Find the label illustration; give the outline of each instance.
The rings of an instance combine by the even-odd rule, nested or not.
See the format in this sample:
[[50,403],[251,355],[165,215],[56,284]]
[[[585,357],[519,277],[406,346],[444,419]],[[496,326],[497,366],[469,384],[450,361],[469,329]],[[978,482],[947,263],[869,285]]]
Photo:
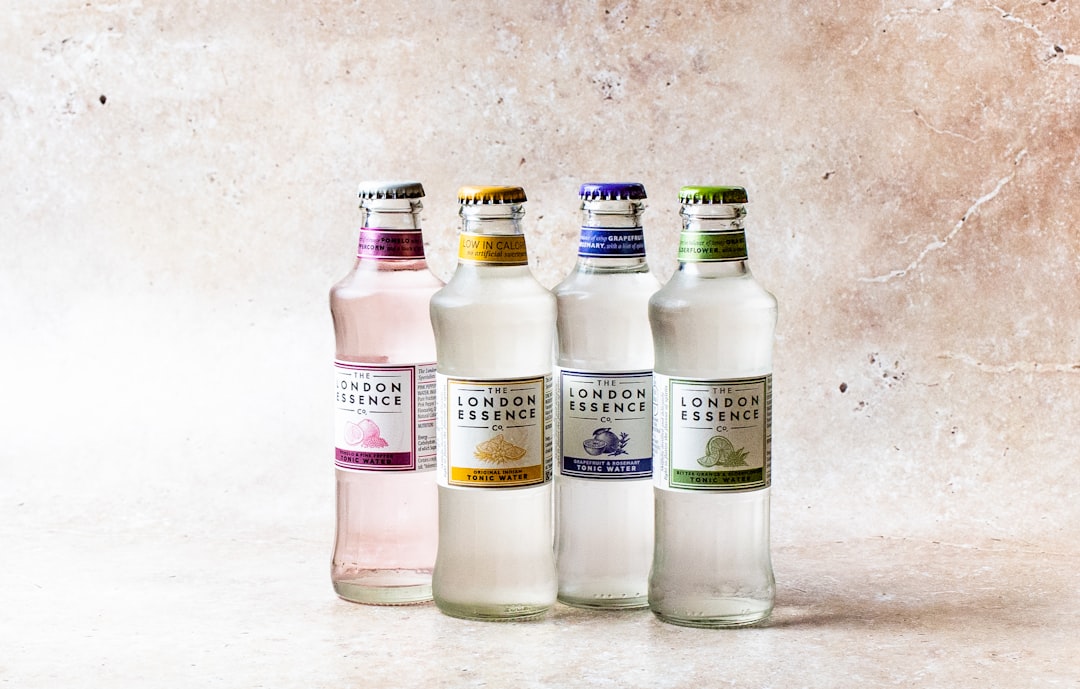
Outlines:
[[656,396],[654,432],[654,453],[659,463],[654,482],[659,488],[726,491],[753,490],[768,487],[771,482],[771,376],[720,380],[700,380],[673,378],[657,374],[654,378],[654,392]]
[[528,261],[525,237],[521,235],[485,235],[462,232],[459,236],[459,259],[472,262],[499,265],[527,265]]
[[425,257],[422,234],[421,230],[407,230],[401,231],[370,228],[361,228],[358,246],[358,257],[363,258],[396,259],[416,259]]
[[366,471],[388,471],[431,470],[435,468],[435,364],[385,366],[335,361],[335,464],[339,469]]
[[645,257],[644,233],[642,227],[615,229],[605,228],[583,227],[581,231],[578,252],[579,257]]
[[713,262],[746,260],[748,256],[744,229],[724,232],[681,232],[677,256],[677,260],[681,262]]
[[487,488],[514,487],[542,484],[551,480],[552,426],[551,410],[552,396],[550,376],[500,380],[469,380],[452,378],[438,374],[438,397],[444,402],[438,410],[439,445],[438,452],[439,467],[438,478],[443,485]]
[[560,373],[560,408],[561,450],[560,471],[563,475],[594,479],[630,479],[651,477],[653,468],[651,437],[653,411],[652,374],[648,371],[617,373],[596,373],[563,369]]

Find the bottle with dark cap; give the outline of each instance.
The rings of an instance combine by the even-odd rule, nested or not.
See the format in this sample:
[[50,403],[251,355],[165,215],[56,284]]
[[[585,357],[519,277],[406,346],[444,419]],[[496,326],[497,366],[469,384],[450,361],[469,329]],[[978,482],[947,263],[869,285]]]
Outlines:
[[330,302],[336,341],[335,381],[335,447],[337,526],[330,576],[337,595],[351,601],[376,604],[402,604],[430,600],[437,534],[437,499],[435,483],[435,344],[428,314],[429,297],[443,285],[426,265],[420,220],[422,185],[416,182],[367,182],[360,186],[362,221],[356,261],[351,271],[330,290]]

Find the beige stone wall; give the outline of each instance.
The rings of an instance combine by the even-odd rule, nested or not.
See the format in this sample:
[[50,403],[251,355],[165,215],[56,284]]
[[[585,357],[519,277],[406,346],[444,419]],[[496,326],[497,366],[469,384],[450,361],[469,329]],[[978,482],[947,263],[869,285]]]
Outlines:
[[106,507],[147,528],[182,515],[193,529],[285,527],[301,538],[328,538],[331,505],[328,288],[350,266],[357,221],[355,184],[363,178],[408,177],[424,181],[430,263],[443,278],[454,270],[457,186],[468,183],[520,183],[529,193],[526,224],[536,274],[550,287],[573,266],[578,218],[576,188],[584,180],[643,181],[651,196],[646,232],[653,267],[665,279],[675,267],[677,187],[689,183],[742,184],[750,194],[749,238],[753,269],[781,302],[775,378],[774,536],[781,545],[859,536],[909,536],[1072,544],[1079,522],[1080,359],[1077,162],[1080,148],[1080,16],[1067,0],[1000,5],[974,0],[855,2],[297,2],[21,1],[0,21],[0,468],[0,496],[65,504],[60,523]]

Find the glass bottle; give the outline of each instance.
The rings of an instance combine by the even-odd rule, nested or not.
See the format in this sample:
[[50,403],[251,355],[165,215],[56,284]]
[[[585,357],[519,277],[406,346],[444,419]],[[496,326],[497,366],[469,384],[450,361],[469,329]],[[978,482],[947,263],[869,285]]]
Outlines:
[[552,515],[552,349],[556,311],[555,298],[531,275],[521,223],[526,195],[521,187],[463,187],[458,191],[462,225],[459,241],[459,262],[451,279],[430,301],[438,356],[438,424],[439,546],[433,580],[434,601],[445,614],[471,619],[503,619],[540,617],[553,605],[556,595]]
[[335,394],[336,538],[332,557],[331,578],[336,593],[348,601],[376,604],[406,604],[431,599],[431,578],[437,547],[437,512],[435,426],[435,344],[428,314],[429,299],[443,284],[426,266],[420,220],[424,190],[418,182],[369,182],[360,185],[362,223],[355,266],[329,293],[336,341]]
[[744,224],[746,193],[743,188],[693,186],[680,189],[682,222],[676,274],[651,300],[649,310],[655,350],[654,397],[655,520],[656,536],[648,604],[660,619],[676,624],[700,627],[743,626],[764,620],[772,611],[775,587],[770,555],[771,389],[772,351],[777,312],[777,300],[756,281],[748,268]]
[[558,302],[559,446],[556,480],[556,550],[560,601],[574,606],[598,608],[631,608],[647,606],[648,577],[653,551],[652,428],[652,378],[653,356],[647,301],[660,287],[647,265],[641,216],[646,196],[643,185],[635,183],[590,183],[580,186],[583,218],[576,268],[553,290]]

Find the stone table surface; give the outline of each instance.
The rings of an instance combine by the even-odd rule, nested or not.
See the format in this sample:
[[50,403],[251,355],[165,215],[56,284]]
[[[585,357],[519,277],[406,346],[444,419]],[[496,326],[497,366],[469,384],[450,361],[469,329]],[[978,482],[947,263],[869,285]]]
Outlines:
[[195,537],[176,530],[110,529],[108,522],[72,528],[32,527],[43,516],[26,505],[1,512],[0,541],[4,544],[0,583],[0,685],[23,688],[80,687],[510,687],[580,686],[585,687],[1080,687],[1080,599],[1075,574],[1080,564],[1078,553],[998,540],[970,543],[880,537],[789,545],[773,549],[778,591],[775,613],[763,626],[731,630],[688,629],[661,623],[649,611],[595,612],[560,605],[540,621],[509,623],[465,621],[444,616],[431,604],[396,607],[361,606],[336,599],[328,583],[325,543],[270,534],[243,536],[227,531]]

